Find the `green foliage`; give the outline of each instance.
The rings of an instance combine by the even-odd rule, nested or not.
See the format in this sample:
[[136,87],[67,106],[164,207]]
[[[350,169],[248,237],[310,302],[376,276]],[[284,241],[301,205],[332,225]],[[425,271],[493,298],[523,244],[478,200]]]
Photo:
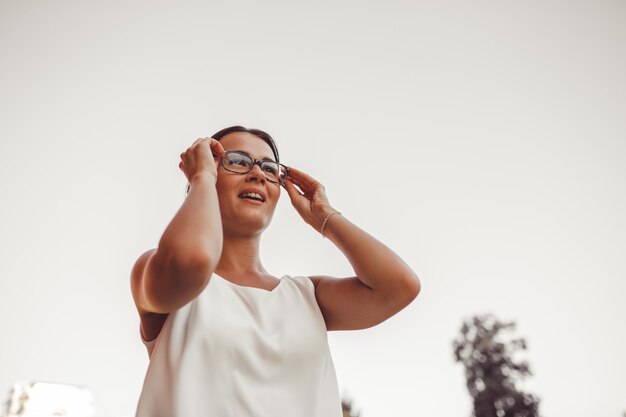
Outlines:
[[516,353],[527,349],[526,341],[522,338],[503,340],[503,332],[515,330],[515,322],[503,323],[490,314],[475,316],[465,321],[461,327],[459,336],[453,343],[455,360],[462,363],[465,368],[466,384],[469,392],[473,399],[474,410],[473,417],[538,417],[539,400],[536,396],[517,390],[516,382],[532,374],[527,362],[513,359]]

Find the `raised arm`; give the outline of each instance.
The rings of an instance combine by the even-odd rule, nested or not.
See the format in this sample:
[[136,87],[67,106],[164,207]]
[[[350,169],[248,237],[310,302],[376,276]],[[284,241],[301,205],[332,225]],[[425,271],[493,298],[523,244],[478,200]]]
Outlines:
[[[415,273],[395,252],[340,214],[329,215],[335,211],[328,202],[323,185],[308,175],[290,166],[289,178],[285,185],[293,205],[304,220],[320,233],[325,220],[324,235],[341,250],[354,269],[355,277],[339,278],[323,275],[310,277],[316,287],[316,297],[326,323],[327,330],[354,330],[368,328],[380,323],[400,311],[416,298],[421,289],[420,281]],[[295,188],[294,184],[300,189],[302,193]]]
[[181,155],[180,167],[186,175],[191,186],[184,202],[165,230],[156,249],[149,250],[140,256],[133,267],[131,274],[131,289],[135,303],[140,313],[168,313],[176,310],[195,298],[205,287],[221,256],[223,236],[219,203],[216,188],[217,168],[212,152],[220,156],[225,152],[220,143],[212,138],[203,138],[198,140]]

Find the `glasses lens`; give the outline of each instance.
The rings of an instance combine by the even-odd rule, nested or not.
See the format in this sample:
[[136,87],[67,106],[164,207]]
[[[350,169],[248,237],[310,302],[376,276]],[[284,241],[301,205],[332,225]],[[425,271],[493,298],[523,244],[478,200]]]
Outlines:
[[224,168],[230,171],[235,172],[239,172],[244,173],[249,171],[252,164],[252,159],[246,155],[234,152],[224,154],[223,161]]
[[273,182],[282,183],[286,176],[286,168],[282,165],[278,163],[270,161],[266,161],[262,163],[262,169],[267,179]]

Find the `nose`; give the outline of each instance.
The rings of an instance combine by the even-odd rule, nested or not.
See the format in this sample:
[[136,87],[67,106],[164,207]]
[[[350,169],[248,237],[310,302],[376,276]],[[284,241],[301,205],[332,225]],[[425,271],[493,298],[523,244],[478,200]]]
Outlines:
[[251,170],[247,173],[247,180],[255,179],[260,180],[263,184],[266,180],[265,176],[259,164],[259,163],[255,163]]

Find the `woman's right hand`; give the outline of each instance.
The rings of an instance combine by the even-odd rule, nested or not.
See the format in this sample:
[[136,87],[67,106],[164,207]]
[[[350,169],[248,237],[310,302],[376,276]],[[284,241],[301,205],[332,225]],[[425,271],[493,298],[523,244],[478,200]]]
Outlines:
[[180,154],[181,160],[179,167],[185,175],[190,184],[194,177],[207,173],[211,174],[216,180],[217,176],[217,168],[219,159],[223,156],[225,151],[221,144],[218,140],[209,137],[197,139],[186,151]]

